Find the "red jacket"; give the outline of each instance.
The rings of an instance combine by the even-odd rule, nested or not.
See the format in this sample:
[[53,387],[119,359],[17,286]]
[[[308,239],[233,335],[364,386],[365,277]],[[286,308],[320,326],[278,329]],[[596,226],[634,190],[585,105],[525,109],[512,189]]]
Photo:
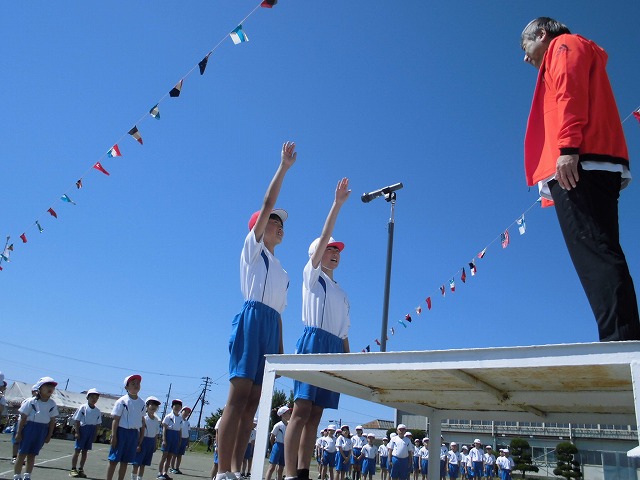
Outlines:
[[557,158],[563,154],[579,154],[580,161],[589,160],[629,165],[628,153],[620,118],[606,71],[607,53],[593,42],[575,34],[562,34],[551,41],[540,68],[525,135],[525,172],[527,184],[531,186],[555,174]]

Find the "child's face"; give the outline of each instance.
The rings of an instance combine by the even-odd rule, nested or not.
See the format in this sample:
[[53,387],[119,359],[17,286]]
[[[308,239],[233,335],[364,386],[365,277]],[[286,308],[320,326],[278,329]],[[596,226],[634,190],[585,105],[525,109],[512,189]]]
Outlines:
[[88,404],[91,406],[95,406],[99,398],[99,395],[95,394],[89,394],[87,398]]
[[182,410],[181,414],[183,419],[187,419],[188,416],[190,412],[189,410]]
[[182,407],[182,405],[177,403],[172,405],[172,410],[174,414],[178,415]]
[[291,410],[289,410],[283,414],[281,418],[282,418],[283,421],[288,422],[291,416]]
[[44,400],[48,400],[51,396],[55,390],[55,386],[52,384],[48,383],[43,385],[42,385],[39,390],[40,397],[44,399]]
[[159,405],[155,403],[151,402],[148,404],[147,405],[147,412],[151,415],[155,414],[157,411],[159,407]]
[[373,441],[374,441],[373,437],[369,437],[367,438],[368,442],[369,445],[373,445]]
[[139,380],[135,378],[128,382],[126,388],[127,392],[131,395],[136,395],[139,393],[141,386],[140,380]]

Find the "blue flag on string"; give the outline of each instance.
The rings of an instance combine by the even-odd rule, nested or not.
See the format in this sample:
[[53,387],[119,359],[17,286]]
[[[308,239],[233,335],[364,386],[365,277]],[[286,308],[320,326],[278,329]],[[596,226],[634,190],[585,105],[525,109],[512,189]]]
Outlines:
[[248,42],[249,40],[248,36],[246,34],[242,29],[242,25],[238,25],[230,34],[232,40],[236,45],[244,42]]

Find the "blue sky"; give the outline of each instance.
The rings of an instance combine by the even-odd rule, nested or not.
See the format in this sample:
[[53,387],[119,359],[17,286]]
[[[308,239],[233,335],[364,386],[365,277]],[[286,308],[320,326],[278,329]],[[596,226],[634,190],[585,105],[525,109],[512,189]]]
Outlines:
[[[640,16],[639,2],[618,2],[614,8],[597,1],[536,4],[504,1],[484,2],[280,1],[273,10],[259,9],[243,26],[251,42],[235,46],[228,37],[212,55],[204,77],[196,71],[184,81],[181,97],[162,100],[160,122],[144,115],[256,5],[258,1],[114,2],[15,2],[5,7],[0,24],[4,80],[0,95],[2,177],[0,235],[10,235],[16,249],[0,274],[2,328],[0,366],[10,380],[34,381],[49,374],[74,391],[93,387],[119,394],[125,373],[144,371],[142,395],[165,396],[169,385],[187,403],[195,401],[203,375],[215,379],[207,411],[223,406],[226,399],[227,344],[231,320],[242,304],[238,274],[239,254],[250,214],[258,209],[285,140],[297,141],[299,159],[287,176],[277,205],[289,211],[285,240],[275,251],[292,278],[288,306],[284,314],[285,351],[292,352],[301,330],[301,275],[310,242],[319,235],[339,177],[350,177],[353,194],[340,213],[334,237],[347,243],[336,278],[351,297],[351,350],[359,351],[380,336],[389,206],[382,198],[363,205],[360,194],[400,181],[405,187],[398,194],[389,325],[396,327],[387,350],[427,350],[597,341],[596,325],[567,254],[553,210],[534,208],[526,214],[527,233],[522,236],[511,226],[511,245],[503,250],[495,239],[536,201],[537,192],[524,184],[522,142],[537,71],[523,63],[518,35],[530,19],[542,15],[553,16],[604,47],[610,55],[608,68],[622,118],[640,106],[637,20]],[[620,198],[621,239],[634,277],[640,282],[639,191],[635,180]],[[327,411],[324,418],[362,423],[374,418],[392,418],[391,409],[344,398],[339,411]],[[632,118],[624,123],[633,167],[640,154],[640,125]],[[490,243],[486,258],[477,261],[478,275],[461,284],[458,270]],[[437,288],[456,275],[457,290],[441,299]],[[143,147],[125,134],[140,119]],[[120,158],[100,159],[122,137]],[[414,321],[406,330],[396,322],[411,311]],[[90,168],[98,159],[112,175],[108,177]],[[57,199],[66,192],[78,205],[63,204]],[[288,391],[292,382],[280,378],[277,387]],[[424,298],[433,297],[433,310],[426,312]],[[82,175],[84,188],[78,192],[73,184]],[[41,235],[32,224],[37,218],[45,230]],[[50,206],[58,213],[57,221],[45,213]],[[18,236],[26,230],[29,241],[24,246]],[[425,311],[418,318],[413,309],[420,304]]]

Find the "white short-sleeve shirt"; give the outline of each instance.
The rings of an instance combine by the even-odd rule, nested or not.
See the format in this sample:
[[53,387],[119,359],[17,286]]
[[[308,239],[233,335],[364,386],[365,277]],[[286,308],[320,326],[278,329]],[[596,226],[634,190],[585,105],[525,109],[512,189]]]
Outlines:
[[447,459],[449,464],[460,464],[462,459],[462,456],[460,452],[454,452],[453,450],[449,450],[447,454]]
[[364,458],[371,459],[375,459],[376,457],[377,450],[375,446],[367,444],[362,447],[362,449],[361,453],[364,454]]
[[120,417],[119,426],[126,429],[140,429],[142,425],[142,419],[145,413],[146,404],[139,396],[135,399],[131,398],[128,394],[119,398],[115,403],[112,412],[112,416],[116,416]]
[[332,436],[326,436],[321,438],[321,448],[327,452],[330,453],[335,453],[337,449],[336,445],[336,441],[334,437]]
[[486,453],[483,456],[483,460],[486,465],[494,465],[496,461],[495,455]]
[[177,415],[171,412],[165,416],[162,422],[162,425],[167,427],[168,430],[178,431],[182,431],[183,420],[181,416]]
[[271,432],[271,433],[275,438],[275,442],[278,443],[284,443],[284,439],[286,431],[286,425],[283,421],[279,421],[281,422],[276,423],[273,428]]
[[147,413],[144,417],[144,421],[146,429],[144,435],[146,437],[153,438],[157,437],[160,432],[160,422],[159,418],[155,417],[151,418]]
[[283,312],[287,304],[287,291],[289,283],[289,277],[287,273],[282,267],[278,259],[265,247],[263,242],[257,242],[253,230],[246,236],[240,260],[240,270],[241,290],[245,300],[253,300],[261,302],[274,309],[279,313]]
[[350,307],[347,295],[339,285],[322,272],[321,265],[314,269],[310,258],[303,271],[302,304],[302,321],[306,326],[317,327],[343,339],[347,337],[350,324],[349,312]]
[[367,443],[366,437],[362,436],[356,434],[351,437],[353,448],[363,448]]
[[59,415],[58,407],[54,401],[50,398],[46,401],[43,401],[35,397],[23,401],[19,409],[19,413],[27,415],[27,421],[38,423],[49,423],[51,419]]
[[183,419],[182,428],[181,438],[189,438],[190,424],[188,420]]
[[341,434],[336,441],[336,448],[341,447],[343,452],[349,452],[353,449],[353,444],[351,438],[348,438],[342,435]]
[[382,457],[388,457],[388,452],[389,454],[388,447],[385,445],[383,444],[378,447],[378,454]]
[[102,417],[101,412],[98,407],[91,408],[88,404],[84,404],[76,410],[72,417],[72,420],[80,422],[80,426],[91,425],[100,425],[102,422]]
[[470,450],[469,455],[470,458],[472,462],[479,462],[483,461],[483,452],[482,450],[475,447]]
[[422,446],[418,452],[421,459],[429,460],[429,453],[428,446]]
[[388,447],[391,452],[391,455],[400,458],[407,458],[411,452],[412,453],[414,449],[412,444],[408,437],[395,436],[389,440]]

